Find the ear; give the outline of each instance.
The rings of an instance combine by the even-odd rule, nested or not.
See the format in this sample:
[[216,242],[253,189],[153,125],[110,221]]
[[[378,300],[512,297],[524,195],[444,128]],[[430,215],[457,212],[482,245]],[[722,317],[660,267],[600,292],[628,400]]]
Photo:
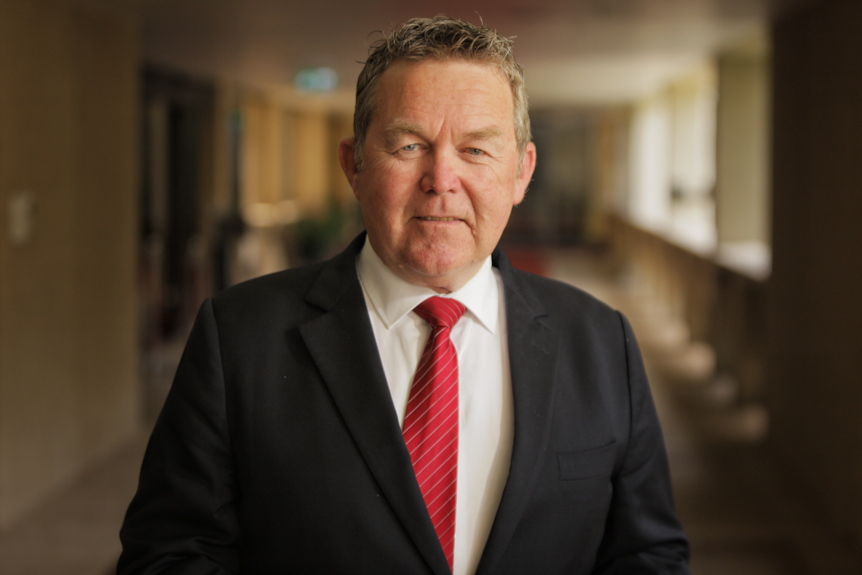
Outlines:
[[536,148],[534,143],[530,142],[526,146],[521,164],[521,172],[515,183],[516,187],[513,199],[513,205],[517,205],[521,203],[525,195],[536,166]]
[[346,137],[339,142],[338,153],[341,167],[358,200],[358,192],[356,179],[359,173],[356,165],[355,156],[355,137]]

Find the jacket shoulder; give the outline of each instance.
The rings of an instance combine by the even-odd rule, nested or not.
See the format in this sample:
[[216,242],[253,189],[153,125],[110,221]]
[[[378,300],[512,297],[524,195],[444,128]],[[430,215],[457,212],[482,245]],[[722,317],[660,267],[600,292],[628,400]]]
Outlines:
[[517,286],[517,290],[524,299],[528,305],[538,310],[542,310],[551,318],[563,318],[567,321],[573,318],[619,322],[619,313],[612,307],[595,296],[571,284],[512,268],[511,273],[512,282]]
[[212,297],[212,308],[218,325],[234,329],[245,326],[262,328],[268,324],[293,325],[300,323],[320,313],[316,307],[308,303],[307,296],[327,264],[324,262],[280,271],[245,281],[230,287]]
[[325,265],[324,262],[297,267],[280,271],[261,276],[238,283],[213,296],[213,302],[217,305],[226,305],[245,300],[258,300],[284,296],[289,293],[303,295],[307,293]]

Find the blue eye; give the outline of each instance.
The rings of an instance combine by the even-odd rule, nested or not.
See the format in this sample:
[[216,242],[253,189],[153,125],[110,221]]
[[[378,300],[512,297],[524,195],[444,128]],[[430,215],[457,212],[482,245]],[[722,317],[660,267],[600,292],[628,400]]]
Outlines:
[[468,148],[467,150],[470,155],[472,155],[476,156],[484,154],[484,151],[478,148]]
[[418,144],[414,143],[403,147],[401,149],[409,152],[414,151],[418,148]]

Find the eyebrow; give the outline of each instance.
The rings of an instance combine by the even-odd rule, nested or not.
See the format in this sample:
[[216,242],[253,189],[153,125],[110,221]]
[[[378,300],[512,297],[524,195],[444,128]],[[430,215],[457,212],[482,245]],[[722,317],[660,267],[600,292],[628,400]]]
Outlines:
[[491,126],[478,130],[466,134],[466,139],[471,140],[490,140],[502,137],[503,135],[503,130],[495,126]]
[[417,125],[397,119],[391,122],[383,131],[384,135],[384,140],[387,146],[393,145],[398,137],[408,133],[422,137],[422,130]]
[[[396,119],[391,122],[384,130],[384,138],[387,145],[392,145],[397,137],[406,134],[411,134],[423,137],[423,130],[418,126],[411,123]],[[501,138],[503,135],[503,130],[495,126],[490,126],[466,133],[463,139],[468,140],[475,140],[486,141]]]

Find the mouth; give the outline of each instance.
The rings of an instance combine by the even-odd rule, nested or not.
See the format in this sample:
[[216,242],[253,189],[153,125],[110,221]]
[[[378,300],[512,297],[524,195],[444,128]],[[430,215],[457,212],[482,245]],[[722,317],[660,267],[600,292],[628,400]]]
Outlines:
[[460,218],[450,217],[437,217],[425,216],[421,216],[417,218],[424,221],[441,222],[445,222],[460,221]]

